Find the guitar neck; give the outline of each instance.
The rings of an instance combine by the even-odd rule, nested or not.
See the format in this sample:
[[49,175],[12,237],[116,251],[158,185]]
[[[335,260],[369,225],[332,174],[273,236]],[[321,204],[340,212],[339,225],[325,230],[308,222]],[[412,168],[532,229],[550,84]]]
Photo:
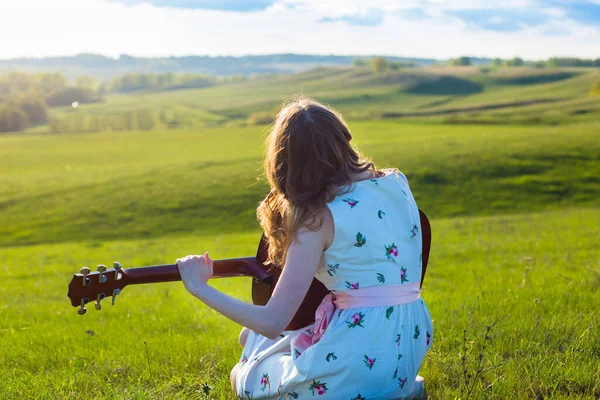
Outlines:
[[[255,257],[248,257],[246,258],[240,258],[219,260],[215,260],[213,266],[213,274],[212,278],[223,278],[247,276],[257,278],[262,281],[268,279],[271,275],[266,272],[264,268],[260,265]],[[165,282],[180,281],[181,279],[178,268],[176,264],[163,265],[126,269],[122,271],[127,280],[127,284],[141,284]]]

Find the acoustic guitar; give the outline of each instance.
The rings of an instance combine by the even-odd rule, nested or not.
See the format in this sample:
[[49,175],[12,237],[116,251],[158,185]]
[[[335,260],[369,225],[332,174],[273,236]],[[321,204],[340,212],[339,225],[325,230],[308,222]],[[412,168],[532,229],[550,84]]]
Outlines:
[[[74,275],[68,287],[68,293],[72,306],[79,307],[78,314],[82,315],[86,313],[86,305],[92,301],[97,311],[102,309],[101,301],[110,296],[114,306],[116,298],[125,286],[139,284],[180,281],[181,277],[176,264],[163,265],[124,269],[119,263],[115,262],[112,269],[107,269],[106,265],[99,265],[96,272],[91,272],[89,268],[85,267],[81,269],[80,273]],[[268,242],[264,234],[259,243],[258,250],[255,257],[249,257],[219,260],[214,261],[212,278],[222,278],[248,276],[252,278],[252,302],[257,305],[266,305],[276,285],[282,270],[276,265],[265,263],[267,256]],[[315,312],[322,300],[330,291],[320,281],[314,279],[301,305],[286,330],[297,330],[314,322]],[[429,258],[431,238],[431,228],[427,216],[419,209],[421,223],[422,247],[422,267],[421,286],[422,286]]]

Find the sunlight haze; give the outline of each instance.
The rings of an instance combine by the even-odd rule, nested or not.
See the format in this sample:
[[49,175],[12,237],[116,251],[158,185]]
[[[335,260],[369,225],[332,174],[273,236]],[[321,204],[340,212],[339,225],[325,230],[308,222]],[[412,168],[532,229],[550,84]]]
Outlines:
[[468,1],[421,0],[397,1],[376,0],[367,2],[354,0],[344,1],[261,0],[257,1],[177,0],[53,0],[21,0],[0,4],[1,25],[0,33],[5,39],[0,49],[0,59],[23,57],[41,57],[90,53],[116,57],[122,54],[147,57],[200,54],[205,55],[236,55],[280,53],[373,55],[377,54],[445,59],[461,55],[508,58],[518,56],[528,59],[541,59],[553,56],[600,57],[600,0],[562,1],[558,0]]

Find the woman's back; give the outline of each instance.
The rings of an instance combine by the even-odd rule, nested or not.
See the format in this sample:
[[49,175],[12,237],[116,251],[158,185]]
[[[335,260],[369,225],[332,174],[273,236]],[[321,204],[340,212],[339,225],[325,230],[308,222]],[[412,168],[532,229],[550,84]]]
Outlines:
[[385,285],[407,285],[412,286],[419,283],[421,278],[421,256],[422,242],[419,212],[405,176],[397,170],[388,170],[386,175],[379,178],[356,182],[352,191],[338,196],[328,205],[333,217],[335,228],[334,241],[324,254],[325,265],[317,271],[317,277],[332,291],[343,291]]

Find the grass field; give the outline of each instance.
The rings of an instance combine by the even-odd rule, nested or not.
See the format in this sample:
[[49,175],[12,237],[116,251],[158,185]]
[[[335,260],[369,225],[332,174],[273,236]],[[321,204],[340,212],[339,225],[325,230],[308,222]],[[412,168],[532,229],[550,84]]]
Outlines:
[[[598,298],[600,291],[598,252],[600,213],[597,209],[572,208],[559,211],[499,217],[467,217],[433,220],[434,246],[423,294],[434,318],[434,344],[420,373],[426,377],[429,395],[434,399],[459,398],[485,398],[597,398],[600,393]],[[119,260],[126,266],[168,262],[181,255],[210,249],[216,258],[254,254],[258,232],[244,234],[225,232],[219,235],[131,241],[80,242],[0,248],[1,298],[6,300],[0,309],[0,345],[2,357],[0,391],[6,399],[39,398],[135,398],[202,398],[202,385],[206,383],[213,387],[209,398],[232,399],[228,386],[228,370],[239,360],[238,327],[188,295],[180,283],[125,288],[113,308],[106,304],[100,313],[91,308],[85,316],[78,316],[65,297],[67,283],[79,266]],[[237,279],[217,282],[217,287],[241,298],[249,299],[249,280]],[[470,381],[466,379],[461,358],[464,354]],[[487,326],[492,326],[488,340],[484,340]],[[478,359],[486,342],[481,365]],[[465,353],[463,339],[465,329],[467,342]]]
[[[256,228],[254,208],[266,192],[266,184],[259,178],[264,128],[219,128],[206,130],[47,136],[4,137],[0,148],[2,188],[0,192],[0,209],[4,216],[0,229],[0,246],[69,241],[83,237],[89,240],[135,239],[169,235],[202,234],[245,231]],[[356,144],[381,166],[398,166],[404,170],[415,188],[415,194],[420,206],[434,217],[526,212],[572,205],[596,205],[600,186],[600,123],[553,127],[408,125],[393,121],[363,121],[351,123]]]
[[[200,91],[110,97],[106,104],[85,106],[80,111],[100,114],[136,105],[196,109],[222,121],[213,128],[54,135],[31,134],[0,136],[0,312],[0,399],[76,399],[231,399],[229,371],[239,358],[238,327],[187,294],[180,282],[126,288],[113,306],[79,316],[66,297],[67,285],[79,268],[117,260],[127,267],[173,262],[179,256],[209,251],[215,259],[254,255],[260,233],[253,211],[267,189],[260,173],[265,128],[234,123],[257,111],[272,110],[292,81],[320,100],[329,100],[358,119],[372,107],[382,112],[441,110],[529,100],[561,98],[558,102],[538,103],[470,113],[435,114],[411,119],[350,120],[355,145],[381,167],[396,166],[406,172],[419,205],[432,219],[433,246],[423,294],[434,320],[434,342],[421,371],[432,399],[505,398],[600,398],[600,207],[600,123],[596,98],[586,97],[594,72],[528,77],[526,70],[507,76],[464,69],[455,77],[470,80],[460,89],[473,92],[459,96],[427,93],[429,83],[392,74],[383,78],[324,69],[287,77],[271,78],[261,86],[256,81]],[[233,296],[249,300],[250,281],[242,279],[216,280],[215,285]],[[569,112],[587,107],[593,111],[569,116]],[[336,89],[352,77],[347,89]],[[398,79],[397,87],[385,80]]]
[[[274,116],[283,99],[303,95],[311,96],[332,105],[351,119],[403,118],[426,124],[433,120],[446,123],[471,122],[491,124],[545,124],[554,125],[595,120],[600,108],[600,96],[589,96],[593,82],[600,79],[600,71],[596,69],[554,69],[542,70],[529,67],[492,70],[473,68],[420,68],[374,73],[368,68],[355,68],[339,67],[318,69],[291,75],[261,77],[238,83],[214,86],[209,88],[156,93],[110,94],[103,103],[82,106],[75,110],[70,107],[54,109],[50,115],[55,118],[70,120],[76,125],[90,117],[102,115],[108,118],[119,116],[123,113],[144,111],[167,124],[173,124],[180,128],[202,128],[214,126],[245,126],[252,115],[256,113],[267,119]],[[48,131],[47,126],[38,126],[33,131]]]

